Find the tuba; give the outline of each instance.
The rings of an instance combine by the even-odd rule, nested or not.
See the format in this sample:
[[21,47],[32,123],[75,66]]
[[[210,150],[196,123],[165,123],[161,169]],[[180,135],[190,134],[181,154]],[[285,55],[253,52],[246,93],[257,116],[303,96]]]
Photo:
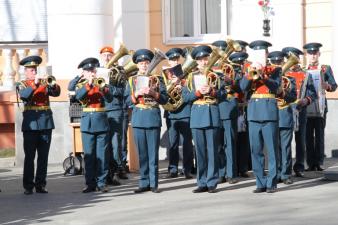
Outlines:
[[187,47],[186,50],[187,48],[186,57],[185,55],[185,60],[182,65],[182,69],[184,74],[183,77],[185,77],[190,73],[196,68],[198,64],[197,64],[196,60],[193,59],[191,55],[192,49],[192,47]]
[[[282,65],[282,70],[281,85],[278,90],[277,92],[278,94],[291,92],[290,91],[291,89],[291,84],[290,79],[286,76],[284,76],[285,72],[291,68],[293,66],[299,64],[299,59],[294,53],[290,52],[287,60],[283,66]],[[277,104],[279,109],[281,109],[287,107],[289,104],[282,98],[277,97]]]
[[118,50],[107,64],[105,68],[110,69],[109,74],[109,79],[112,84],[116,84],[120,82],[124,77],[124,72],[120,67],[116,66],[117,61],[121,58],[126,55],[129,55],[130,53],[123,43],[122,45],[121,43],[119,50]]
[[[219,49],[219,48],[212,46],[212,50],[208,63],[205,68],[203,73],[206,75],[207,81],[207,85],[211,88],[219,88],[219,84],[220,84],[218,75],[214,72],[212,71],[212,67],[222,56],[222,50]],[[206,95],[202,98],[209,104],[213,104],[217,102],[217,99],[208,95]]]
[[151,73],[159,63],[165,59],[167,59],[167,56],[160,50],[156,48],[155,48],[154,52],[154,56],[148,67],[146,72],[145,72],[144,76],[149,76],[149,87],[153,89],[158,90],[159,88],[160,81],[157,75],[151,75]]
[[283,74],[293,66],[297,64],[299,64],[300,60],[299,59],[294,53],[291,52],[290,51],[289,56],[287,60],[282,67],[282,74]]

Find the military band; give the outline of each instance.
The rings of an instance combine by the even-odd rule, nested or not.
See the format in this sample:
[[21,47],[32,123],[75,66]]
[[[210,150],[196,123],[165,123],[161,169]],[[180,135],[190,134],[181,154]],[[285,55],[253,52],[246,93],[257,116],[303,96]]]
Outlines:
[[[296,177],[304,177],[304,160],[308,165],[307,171],[322,171],[324,156],[324,132],[328,110],[325,93],[335,91],[337,87],[331,66],[319,64],[321,43],[309,43],[304,45],[308,65],[303,69],[300,65],[301,50],[293,47],[285,47],[280,51],[268,52],[272,44],[263,40],[252,41],[249,45],[246,41],[217,40],[210,45],[200,45],[193,48],[171,48],[165,54],[160,50],[139,49],[135,52],[128,51],[123,44],[116,53],[109,45],[100,49],[101,67],[108,71],[108,77],[104,78],[98,72],[100,64],[97,58],[87,58],[80,63],[78,67],[82,72],[69,82],[68,89],[82,106],[82,112],[80,125],[85,165],[85,187],[83,193],[98,191],[108,192],[107,184],[112,184],[115,174],[121,179],[127,179],[127,132],[130,114],[134,141],[139,161],[139,183],[135,193],[151,192],[159,194],[159,150],[162,121],[161,113],[163,111],[169,136],[168,167],[167,179],[179,176],[179,144],[183,141],[183,154],[182,171],[187,179],[193,178],[192,171],[194,161],[193,148],[196,148],[196,188],[193,193],[216,192],[217,185],[226,181],[232,185],[240,181],[239,177],[248,178],[251,163],[256,182],[254,193],[273,193],[277,191],[278,180],[288,185],[293,183],[292,174],[292,149],[291,144],[294,131],[296,144],[295,153],[296,158],[293,168]],[[49,96],[60,96],[60,87],[53,76],[43,77],[37,76],[37,68],[42,60],[39,56],[29,56],[20,61],[20,65],[24,66],[27,79],[17,83],[18,94],[24,103],[22,130],[24,138],[24,146],[25,158],[23,180],[24,194],[32,194],[34,187],[37,193],[47,193],[46,180],[48,156],[54,125]],[[123,66],[118,65],[119,58],[130,54],[131,60]],[[156,74],[155,69],[166,58],[168,66],[162,66],[162,74]],[[34,160],[36,152],[38,153],[36,177],[34,175]],[[265,158],[268,159],[268,173],[265,172]],[[248,45],[252,50],[250,56],[245,52]],[[252,55],[252,63],[247,60]],[[267,156],[263,156],[265,147]],[[184,56],[185,62],[180,64]]]

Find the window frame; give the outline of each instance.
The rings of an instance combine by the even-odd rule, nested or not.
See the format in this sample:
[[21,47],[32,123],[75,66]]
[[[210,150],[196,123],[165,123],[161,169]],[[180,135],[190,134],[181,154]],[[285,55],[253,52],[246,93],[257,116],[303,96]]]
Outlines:
[[200,0],[193,0],[193,8],[194,16],[193,14],[194,28],[194,37],[171,37],[171,29],[170,16],[171,12],[170,7],[170,0],[162,0],[162,25],[163,39],[163,43],[167,45],[188,44],[201,44],[210,43],[216,40],[225,39],[228,35],[228,0],[221,0],[221,21],[226,21],[221,23],[221,32],[214,34],[201,34],[200,7]]

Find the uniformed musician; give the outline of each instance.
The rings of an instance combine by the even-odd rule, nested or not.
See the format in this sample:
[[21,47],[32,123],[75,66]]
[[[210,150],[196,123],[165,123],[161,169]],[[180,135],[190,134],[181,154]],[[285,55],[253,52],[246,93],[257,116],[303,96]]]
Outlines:
[[[291,144],[293,136],[294,122],[294,116],[292,103],[297,99],[296,84],[294,78],[286,74],[282,74],[281,86],[277,93],[277,101],[279,115],[279,119],[278,123],[279,127],[279,134],[278,163],[278,170],[277,179],[288,185],[293,183],[291,178],[292,172],[292,157]],[[284,63],[284,59],[287,55],[281,51],[273,51],[268,54],[268,58],[272,67],[282,67]]]
[[[240,80],[242,76],[238,76],[227,74],[223,74],[222,79],[223,79],[228,89],[227,98],[220,100],[218,104],[221,122],[220,136],[223,140],[219,143],[223,143],[219,146],[219,184],[228,181],[231,185],[238,182],[237,178],[238,174],[237,169],[236,150],[237,132],[238,105],[237,97],[239,92],[241,92],[239,85]],[[217,47],[224,51],[226,50],[227,46],[227,41],[219,40],[212,43],[212,45]],[[216,68],[220,70],[223,68]]]
[[[178,108],[172,111],[167,111],[167,124],[169,135],[169,158],[168,177],[173,178],[178,176],[179,150],[180,136],[184,137],[183,138],[183,171],[185,178],[190,179],[192,178],[191,174],[191,170],[193,165],[193,157],[192,136],[190,126],[191,103],[181,96],[183,102]],[[182,68],[181,63],[174,66],[164,69],[163,72],[167,80],[167,86],[173,85],[176,90],[180,90],[181,94],[187,91],[186,85],[186,81],[183,77],[184,74]],[[167,54],[167,55],[170,60],[170,55]]]
[[154,57],[154,53],[147,49],[139,49],[134,54],[132,58],[134,63],[136,63],[139,70],[138,74],[129,78],[125,93],[126,103],[132,107],[132,112],[131,125],[133,129],[134,140],[139,156],[139,171],[140,175],[139,182],[139,187],[133,192],[138,193],[149,191],[155,193],[159,193],[158,186],[158,160],[161,124],[161,114],[159,104],[164,104],[167,102],[168,98],[165,85],[161,76],[146,74],[150,63]]
[[[250,90],[252,94],[248,103],[249,139],[250,137],[251,154],[253,167],[253,171],[256,177],[256,189],[252,192],[257,193],[266,192],[271,193],[275,192],[277,187],[277,162],[278,140],[278,115],[277,100],[275,99],[277,91],[280,86],[281,68],[275,68],[265,65],[268,49],[271,45],[270,43],[262,40],[250,42],[249,47],[256,51],[257,57],[250,67],[244,79],[246,86],[243,82],[243,89]],[[263,148],[265,144],[268,156],[268,176],[264,172],[264,159]]]
[[189,74],[188,81],[188,87],[190,91],[189,95],[187,96],[193,103],[191,110],[190,128],[192,129],[192,133],[196,149],[197,163],[197,188],[193,190],[193,193],[199,193],[204,192],[215,193],[218,181],[218,152],[219,136],[220,118],[218,105],[218,101],[222,96],[226,98],[226,91],[222,92],[217,74],[211,73],[210,68],[213,66],[209,63],[209,57],[212,51],[211,47],[202,45],[195,48],[192,52],[192,57],[198,62],[198,71]]
[[[55,79],[53,77],[43,78],[37,74],[37,68],[43,60],[38,56],[28,56],[20,61],[20,65],[24,67],[24,72],[27,79],[20,82],[17,87],[19,92],[20,98],[24,103],[23,120],[21,129],[23,133],[23,144],[25,155],[24,163],[23,180],[24,194],[28,195],[33,194],[33,187],[37,193],[48,193],[46,186],[47,182],[46,182],[48,158],[52,135],[52,129],[55,129],[52,112],[50,108],[50,103],[49,96],[56,97],[60,95],[60,86],[55,83]],[[37,166],[35,180],[34,177],[34,162],[36,151],[37,153]]]
[[307,109],[307,116],[306,139],[306,159],[308,166],[308,171],[321,171],[324,169],[322,167],[324,159],[325,145],[324,147],[325,142],[324,133],[326,122],[326,115],[328,111],[327,102],[325,94],[327,92],[333,92],[337,89],[337,85],[330,65],[320,64],[319,60],[320,56],[320,49],[323,45],[315,42],[306,44],[302,47],[306,50],[307,64],[306,72],[312,76],[318,97],[318,99],[310,104]]
[[109,102],[112,101],[112,95],[115,91],[115,88],[106,84],[103,78],[98,78],[96,74],[96,68],[99,67],[99,61],[95,58],[87,58],[79,64],[78,68],[83,70],[83,78],[78,82],[75,96],[77,100],[81,102],[83,109],[81,117],[80,127],[82,140],[82,144],[84,152],[85,170],[85,179],[86,187],[81,191],[84,193],[92,192],[97,190],[103,192],[107,192],[108,190],[106,186],[106,179],[108,172],[108,161],[107,157],[108,151],[109,133],[109,125],[107,115],[105,111],[105,102]]
[[[237,132],[238,130],[237,136],[236,151],[237,171],[239,176],[244,178],[248,178],[249,176],[248,172],[249,168],[249,163],[251,159],[250,156],[250,149],[249,142],[247,121],[246,117],[247,113],[247,91],[241,91],[238,95],[237,102],[238,100],[238,111]],[[229,59],[233,64],[233,68],[236,74],[235,78],[236,77],[241,78],[245,75],[245,65],[248,55],[246,52],[236,52],[230,55]]]
[[[120,185],[120,182],[116,178],[124,179],[128,179],[126,172],[125,165],[125,161],[122,154],[122,146],[123,124],[125,119],[124,112],[124,103],[123,99],[124,93],[124,89],[126,84],[125,79],[125,75],[123,69],[117,65],[117,62],[114,67],[118,69],[120,73],[118,75],[110,76],[109,79],[109,84],[114,86],[113,98],[111,102],[106,102],[105,107],[108,118],[109,126],[110,129],[109,134],[109,171],[107,179],[107,184]],[[100,59],[104,64],[100,66],[106,66],[113,57],[114,53],[113,49],[109,46],[104,46],[100,51]]]
[[[315,89],[311,75],[305,73],[299,64],[293,66],[288,70],[286,71],[286,75],[294,78],[296,82],[297,94],[297,103],[293,105],[295,124],[295,142],[296,146],[295,162],[293,166],[293,169],[296,177],[304,177],[304,167],[306,136],[306,109],[309,104],[316,99],[316,93]],[[292,47],[286,47],[281,50],[288,56],[292,53],[299,58],[303,53],[302,51],[296,48]]]

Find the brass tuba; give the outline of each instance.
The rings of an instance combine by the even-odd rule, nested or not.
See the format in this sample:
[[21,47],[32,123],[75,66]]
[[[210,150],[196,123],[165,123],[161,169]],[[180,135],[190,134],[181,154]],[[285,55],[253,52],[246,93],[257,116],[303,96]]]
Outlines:
[[234,65],[230,62],[229,61],[229,56],[234,52],[238,52],[242,50],[242,49],[239,43],[230,39],[228,39],[226,40],[227,46],[225,50],[220,52],[222,56],[221,60],[220,61],[220,65],[221,70],[224,75],[228,75],[233,81],[235,77],[235,72],[233,66]]
[[[127,80],[133,72],[138,70],[137,64],[134,63],[132,59],[129,59],[129,60],[123,67]],[[131,49],[129,52],[129,55],[133,55],[134,53],[133,49],[132,51]]]
[[297,64],[299,64],[300,60],[299,59],[294,53],[291,52],[290,51],[289,56],[287,60],[282,67],[282,74],[283,74],[293,66]]
[[[286,76],[284,76],[285,72],[291,68],[293,66],[299,64],[299,59],[294,53],[290,52],[287,60],[282,67],[282,71],[281,84],[277,92],[279,94],[283,93],[287,93],[291,91],[291,84],[290,79]],[[281,109],[287,107],[289,104],[283,98],[277,97],[277,104],[279,109]]]
[[151,75],[151,73],[159,63],[165,59],[167,59],[167,56],[160,50],[156,48],[154,50],[154,56],[147,69],[147,70],[144,75],[147,76],[149,76],[149,87],[153,89],[158,90],[159,88],[160,81],[157,75]]
[[121,43],[119,50],[118,50],[107,64],[105,68],[110,69],[109,73],[109,77],[110,81],[112,84],[116,84],[120,82],[121,79],[123,79],[124,71],[121,71],[121,67],[120,69],[116,64],[119,59],[126,55],[129,55],[130,53],[123,43],[122,45]]
[[185,77],[195,69],[198,65],[196,61],[196,60],[193,59],[191,55],[192,49],[192,47],[186,47],[187,52],[186,50],[185,60],[182,65],[183,75],[184,73],[183,77]]

